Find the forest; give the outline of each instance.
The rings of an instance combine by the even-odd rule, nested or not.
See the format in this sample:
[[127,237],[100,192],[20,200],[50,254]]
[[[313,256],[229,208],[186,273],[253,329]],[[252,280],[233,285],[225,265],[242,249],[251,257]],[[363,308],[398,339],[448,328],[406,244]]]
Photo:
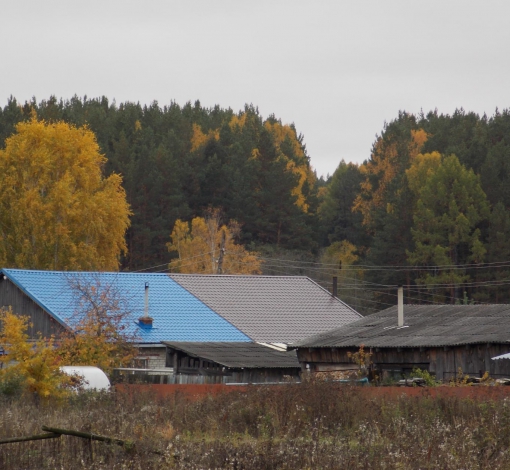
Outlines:
[[386,122],[361,165],[340,161],[333,175],[317,177],[303,137],[293,124],[284,124],[276,116],[262,117],[255,106],[247,104],[243,110],[201,107],[200,102],[160,106],[156,101],[148,106],[128,102],[118,104],[105,98],[74,97],[68,100],[53,98],[22,103],[11,97],[0,112],[0,149],[20,124],[36,117],[47,122],[63,122],[92,130],[104,158],[104,177],[120,175],[131,213],[120,270],[166,272],[171,269],[182,270],[186,263],[177,263],[177,228],[188,238],[189,223],[215,218],[217,226],[229,226],[227,245],[233,253],[238,245],[248,250],[223,272],[249,272],[241,267],[258,261],[256,272],[271,275],[306,275],[330,290],[332,275],[339,278],[339,297],[364,314],[396,304],[396,286],[404,284],[407,303],[509,303],[510,227],[510,110],[496,111],[493,116],[480,115],[460,109],[448,116],[437,111],[415,115],[401,111],[392,121]]

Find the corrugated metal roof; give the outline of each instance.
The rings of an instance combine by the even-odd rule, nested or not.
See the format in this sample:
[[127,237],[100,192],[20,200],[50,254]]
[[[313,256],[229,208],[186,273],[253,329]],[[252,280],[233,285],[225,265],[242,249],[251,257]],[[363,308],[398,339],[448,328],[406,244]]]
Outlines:
[[298,342],[294,346],[303,347],[358,347],[362,344],[368,347],[422,347],[449,346],[482,343],[510,343],[510,305],[404,305],[405,328],[397,328],[397,306],[391,307],[344,326],[319,335],[315,335]]
[[164,342],[164,344],[170,347],[184,352],[190,356],[202,358],[230,368],[299,368],[300,366],[295,351],[287,352],[275,350],[269,347],[252,342]]
[[266,276],[170,274],[170,277],[255,341],[271,343],[279,342],[292,343],[311,335],[324,332],[344,325],[359,319],[361,315],[308,278],[297,276]]
[[493,360],[508,359],[510,359],[510,353],[506,353],[495,357],[490,358]]
[[[139,338],[140,343],[158,343],[163,340],[190,341],[250,341],[246,335],[195,297],[164,273],[157,274],[143,273],[116,273],[36,271],[12,269],[3,269],[2,273],[58,321],[63,324],[72,325],[73,321],[83,308],[79,303],[79,296],[73,286],[77,281],[85,286],[99,286],[121,300],[126,310],[130,312],[132,321],[131,326]],[[144,312],[144,290],[146,281],[149,283],[149,315],[154,319],[153,328],[139,328],[135,322]]]

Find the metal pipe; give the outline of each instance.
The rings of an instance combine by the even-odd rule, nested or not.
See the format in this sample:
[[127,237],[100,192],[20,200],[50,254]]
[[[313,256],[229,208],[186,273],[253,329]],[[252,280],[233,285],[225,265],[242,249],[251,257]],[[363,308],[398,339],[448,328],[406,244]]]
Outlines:
[[403,290],[403,286],[399,286],[398,289],[398,327],[403,327],[404,325],[404,311]]
[[149,284],[147,281],[145,284],[145,302],[144,317],[147,318],[149,317]]

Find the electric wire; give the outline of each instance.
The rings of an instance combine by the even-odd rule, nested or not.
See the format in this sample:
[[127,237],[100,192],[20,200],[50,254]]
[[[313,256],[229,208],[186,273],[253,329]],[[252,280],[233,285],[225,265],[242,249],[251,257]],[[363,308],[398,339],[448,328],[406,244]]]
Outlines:
[[[134,273],[138,273],[146,271],[164,266],[168,266],[170,264],[169,262],[158,265],[152,266],[153,267],[144,268],[139,270],[131,271],[130,272]],[[180,259],[180,261],[187,261],[191,259],[200,258],[209,255],[213,253],[213,251],[212,251],[205,253],[201,253],[201,254],[186,258]],[[160,271],[154,271],[157,272],[162,272],[166,270],[162,270]]]
[[[306,261],[287,260],[278,258],[259,257],[257,261],[245,262],[238,260],[237,262],[247,266],[258,264],[258,260],[262,260],[263,269],[278,275],[292,275],[288,270],[300,270],[311,279],[326,289],[325,281],[319,281],[310,275],[310,271],[323,274],[343,274],[342,279],[344,281],[338,290],[354,290],[366,292],[373,294],[396,296],[388,292],[381,292],[381,290],[391,290],[397,288],[397,285],[376,283],[347,275],[347,272],[358,271],[392,271],[396,273],[408,271],[432,271],[470,269],[485,269],[510,267],[510,261],[506,261],[490,263],[454,265],[442,265],[431,267],[394,266],[382,266],[362,265],[342,266],[340,270],[338,263],[325,263]],[[441,304],[440,302],[423,298],[424,295],[433,297],[437,295],[429,291],[457,288],[475,288],[479,287],[490,288],[502,287],[510,285],[510,279],[500,279],[500,280],[456,282],[444,283],[402,285],[409,291],[420,295],[420,299],[409,299],[432,304]],[[131,272],[143,272],[164,266],[167,268],[152,272],[158,273],[167,272],[172,270],[168,262]],[[212,251],[179,260],[182,262],[204,257],[210,255]],[[391,305],[386,303],[363,298],[356,298],[360,302],[368,302]],[[179,267],[191,266],[193,262],[181,264]],[[239,253],[229,253],[239,256]],[[351,294],[348,298],[355,298]],[[349,295],[345,293],[341,295]]]
[[[425,271],[459,269],[473,268],[474,269],[482,269],[494,267],[510,267],[510,261],[497,261],[499,262],[483,263],[471,263],[451,265],[423,266],[405,266],[383,265],[350,265],[341,268],[344,270],[379,270],[400,271],[421,270]],[[273,258],[257,256],[259,259],[272,261],[318,265],[323,266],[334,266],[338,269],[340,263],[325,263],[321,262],[288,260],[279,258]],[[235,254],[239,256],[241,254]]]

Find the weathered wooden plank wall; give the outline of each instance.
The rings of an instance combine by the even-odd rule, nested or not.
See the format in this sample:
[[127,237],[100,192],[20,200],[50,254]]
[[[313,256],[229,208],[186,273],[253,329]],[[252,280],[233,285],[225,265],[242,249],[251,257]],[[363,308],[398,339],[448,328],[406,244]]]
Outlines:
[[24,315],[29,317],[29,322],[33,325],[29,327],[28,333],[31,339],[37,339],[40,333],[44,337],[48,337],[52,335],[58,336],[65,328],[54,319],[15,285],[11,281],[0,276],[0,307],[12,307],[13,312],[19,315]]
[[140,383],[163,384],[211,384],[244,383],[267,383],[287,381],[299,381],[299,374],[296,372],[290,374],[288,369],[250,369],[252,370],[234,371],[229,375],[211,375],[189,374],[153,374],[137,372],[123,375],[118,374],[114,376],[114,382],[119,383]]
[[166,367],[172,367],[174,371],[175,383],[188,384],[199,384],[203,383],[208,384],[235,383],[256,383],[279,382],[286,380],[291,380],[298,381],[300,377],[300,368],[278,368],[274,367],[260,368],[230,369],[223,366],[212,361],[197,357],[192,357],[181,351],[167,347],[167,356]]
[[[465,375],[476,376],[487,371],[493,377],[510,377],[510,360],[494,360],[490,358],[506,353],[510,351],[510,344],[494,344],[490,343],[465,346],[418,348],[373,348],[371,360],[377,368],[395,370],[399,368],[407,371],[415,366],[427,370],[436,375],[437,379],[448,380],[457,374],[460,368]],[[348,353],[358,352],[356,348],[301,348],[297,350],[299,360],[304,369],[308,366],[311,371],[345,370],[353,368],[353,362],[349,357]]]

